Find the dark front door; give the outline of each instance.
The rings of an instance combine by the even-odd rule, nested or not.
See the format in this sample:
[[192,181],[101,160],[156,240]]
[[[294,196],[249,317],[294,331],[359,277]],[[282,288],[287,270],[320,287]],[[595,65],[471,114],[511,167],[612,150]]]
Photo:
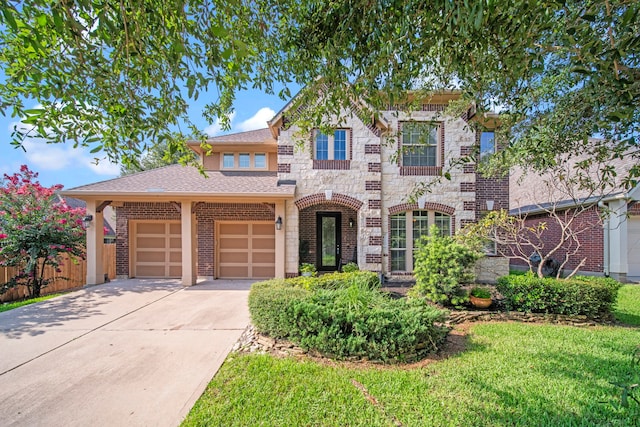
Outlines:
[[317,215],[317,269],[320,271],[333,271],[338,270],[340,263],[341,247],[340,249],[341,239],[341,212],[319,212]]

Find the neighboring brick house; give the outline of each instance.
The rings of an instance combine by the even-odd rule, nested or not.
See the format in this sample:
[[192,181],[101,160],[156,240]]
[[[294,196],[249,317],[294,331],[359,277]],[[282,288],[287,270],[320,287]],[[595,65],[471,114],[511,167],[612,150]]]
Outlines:
[[[265,129],[211,138],[212,152],[206,155],[196,142],[190,147],[199,154],[208,178],[201,176],[194,167],[170,166],[67,190],[65,194],[86,200],[88,210],[98,221],[104,206],[111,205],[117,209],[117,270],[120,277],[181,277],[185,285],[193,284],[198,276],[218,278],[254,278],[295,276],[301,262],[313,262],[321,272],[337,270],[346,262],[355,261],[363,269],[379,272],[388,277],[411,275],[413,268],[413,251],[416,241],[435,223],[443,233],[451,234],[489,209],[509,209],[509,179],[484,179],[470,162],[449,167],[451,162],[480,148],[483,153],[495,150],[492,134],[476,132],[467,112],[461,117],[443,116],[444,108],[457,94],[443,94],[432,98],[411,114],[393,109],[381,111],[377,120],[362,118],[361,108],[354,103],[351,111],[345,111],[341,121],[326,124],[339,127],[329,136],[315,130],[300,141],[295,135],[298,129],[288,125],[288,106],[277,114]],[[412,203],[410,197],[416,185],[437,180],[430,190]],[[90,265],[87,283],[99,283],[101,265]],[[89,252],[100,253],[99,242],[90,229],[88,235]],[[441,179],[443,171],[450,172],[450,179]]]
[[[579,212],[571,228],[581,232],[577,235],[580,245],[578,252],[570,257],[564,269],[565,273],[573,271],[584,258],[584,263],[577,271],[582,274],[608,275],[622,281],[640,279],[640,211],[638,186],[628,191],[619,183],[614,183],[597,194],[585,190],[569,191],[561,189],[556,185],[547,185],[551,176],[528,174],[523,177],[520,172],[511,175],[510,194],[511,214],[525,217],[528,227],[544,222],[548,228],[543,235],[547,241],[547,248],[559,243],[560,224],[548,215],[550,210],[554,210],[569,218]],[[613,166],[618,175],[621,179],[633,164],[631,157],[607,162],[607,166]],[[552,257],[559,261],[563,260],[567,251],[565,247]],[[522,260],[512,259],[510,264],[521,267],[526,266]],[[572,193],[570,198],[568,192]]]

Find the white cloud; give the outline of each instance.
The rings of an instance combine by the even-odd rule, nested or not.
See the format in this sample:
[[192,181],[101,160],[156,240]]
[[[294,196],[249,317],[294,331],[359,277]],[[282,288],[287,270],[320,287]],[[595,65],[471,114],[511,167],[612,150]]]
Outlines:
[[276,115],[275,111],[267,107],[263,107],[252,117],[240,123],[236,128],[240,131],[247,131],[265,128],[267,125],[267,121],[271,119]]
[[[89,149],[84,147],[74,148],[71,144],[61,143],[57,144],[53,143],[47,143],[41,138],[27,137],[23,140],[23,146],[26,151],[24,154],[30,167],[37,170],[50,171],[58,171],[70,168],[76,168],[87,169],[96,174],[106,176],[116,176],[120,173],[118,165],[110,162],[106,159],[102,159],[96,164],[95,155],[89,153]],[[10,130],[19,129],[28,135],[31,129],[20,122],[13,122],[10,126]]]
[[[224,131],[222,131],[221,122],[219,118],[217,118],[215,122],[204,129],[204,132],[210,137],[212,137],[220,134]],[[229,115],[229,122],[232,124],[236,114],[237,113],[233,112]]]

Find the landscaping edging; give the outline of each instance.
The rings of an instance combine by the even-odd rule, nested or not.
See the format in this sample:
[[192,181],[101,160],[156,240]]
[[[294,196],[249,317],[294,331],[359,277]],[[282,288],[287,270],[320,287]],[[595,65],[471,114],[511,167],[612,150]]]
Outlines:
[[529,323],[546,323],[576,326],[595,326],[599,324],[613,324],[614,322],[609,318],[589,318],[583,315],[568,315],[537,313],[515,312],[475,311],[451,311],[446,323],[452,325],[468,322],[489,321],[515,321]]

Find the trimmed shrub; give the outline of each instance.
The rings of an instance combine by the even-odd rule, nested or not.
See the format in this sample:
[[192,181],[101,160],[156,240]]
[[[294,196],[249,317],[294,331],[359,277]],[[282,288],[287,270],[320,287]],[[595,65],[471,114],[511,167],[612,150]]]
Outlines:
[[364,286],[354,285],[347,288],[319,290],[307,298],[295,302],[293,311],[295,327],[291,332],[290,339],[302,347],[332,357],[340,359],[352,357],[383,361],[402,360],[421,356],[436,351],[447,333],[445,328],[435,324],[444,320],[446,312],[438,309],[421,300],[393,299],[382,293]]
[[293,327],[292,321],[293,317],[292,309],[294,302],[301,300],[308,296],[310,292],[302,287],[294,286],[281,279],[273,279],[271,280],[254,283],[251,288],[249,295],[249,306],[252,322],[259,332],[266,334],[275,338],[284,338],[288,337]]
[[359,271],[359,268],[357,264],[353,262],[349,262],[342,267],[342,272],[347,273],[353,272],[355,271]]
[[447,305],[459,306],[468,301],[468,294],[461,288],[460,284],[473,282],[474,276],[472,268],[480,255],[467,245],[460,243],[450,236],[441,236],[436,226],[432,226],[429,231],[429,236],[423,237],[415,257],[414,274],[416,278],[416,285],[410,290],[410,295],[416,297],[424,297],[434,302]]
[[584,315],[592,318],[609,315],[616,300],[618,290],[622,284],[613,279],[602,277],[579,276],[569,279],[539,278],[531,273],[523,275],[510,275],[499,278],[497,282],[497,289],[505,298],[504,302],[507,309],[519,311],[571,315]]

